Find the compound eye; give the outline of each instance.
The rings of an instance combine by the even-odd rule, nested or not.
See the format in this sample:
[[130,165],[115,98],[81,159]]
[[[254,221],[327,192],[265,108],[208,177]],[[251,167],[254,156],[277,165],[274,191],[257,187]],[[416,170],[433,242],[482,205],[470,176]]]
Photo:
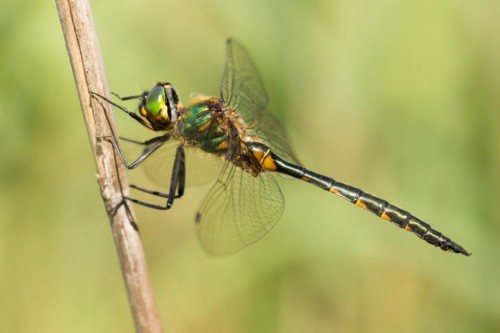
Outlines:
[[166,101],[165,92],[163,86],[155,86],[148,94],[146,98],[146,104],[147,110],[150,114],[155,115],[159,114],[162,109],[165,105],[165,99]]

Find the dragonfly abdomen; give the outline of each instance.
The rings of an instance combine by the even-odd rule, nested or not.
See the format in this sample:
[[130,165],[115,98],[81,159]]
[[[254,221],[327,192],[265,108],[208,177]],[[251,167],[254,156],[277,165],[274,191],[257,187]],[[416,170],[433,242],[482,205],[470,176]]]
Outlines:
[[471,254],[465,250],[465,249],[423,221],[417,218],[410,213],[382,199],[367,193],[355,187],[338,182],[331,178],[311,171],[305,168],[286,162],[278,156],[268,147],[260,143],[251,143],[250,147],[255,156],[259,159],[260,163],[265,170],[280,172],[305,181],[344,198],[348,200],[352,203],[376,215],[385,220],[389,221],[406,230],[416,235],[427,242],[444,250],[463,254],[467,256]]
[[446,251],[450,251],[467,255],[471,255],[465,249],[438,231],[434,229],[427,223],[419,219],[410,213],[382,199],[367,193],[357,188],[332,180],[333,182],[330,187],[325,189],[350,201],[358,206],[371,212],[383,219],[393,223],[402,228],[416,235],[427,242]]

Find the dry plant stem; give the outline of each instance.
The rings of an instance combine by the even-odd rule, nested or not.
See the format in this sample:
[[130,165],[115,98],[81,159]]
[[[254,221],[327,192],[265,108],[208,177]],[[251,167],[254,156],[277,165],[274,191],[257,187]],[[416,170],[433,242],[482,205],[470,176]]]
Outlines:
[[115,131],[113,114],[108,105],[99,103],[89,95],[90,90],[109,97],[109,91],[105,77],[103,63],[98,42],[91,10],[88,0],[56,0],[57,8],[69,55],[93,153],[96,162],[97,178],[103,200],[111,223],[112,231],[119,257],[135,325],[136,332],[162,332],[155,301],[148,275],[147,266],[143,249],[138,232],[135,227],[133,211],[123,198],[128,192],[128,185],[124,168],[117,156],[109,139],[97,139],[114,135]]

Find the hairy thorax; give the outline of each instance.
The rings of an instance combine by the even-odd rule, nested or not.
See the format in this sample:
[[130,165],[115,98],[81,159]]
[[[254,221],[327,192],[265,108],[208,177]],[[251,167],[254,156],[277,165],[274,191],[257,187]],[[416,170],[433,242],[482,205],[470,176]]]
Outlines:
[[225,103],[222,99],[215,97],[199,97],[192,100],[189,105],[179,111],[179,118],[174,129],[176,138],[186,146],[199,148],[205,152],[225,158],[237,166],[250,173],[255,176],[259,174],[261,170],[261,166],[255,158],[246,143],[252,141],[252,137],[248,135],[249,129],[239,114],[229,105]]

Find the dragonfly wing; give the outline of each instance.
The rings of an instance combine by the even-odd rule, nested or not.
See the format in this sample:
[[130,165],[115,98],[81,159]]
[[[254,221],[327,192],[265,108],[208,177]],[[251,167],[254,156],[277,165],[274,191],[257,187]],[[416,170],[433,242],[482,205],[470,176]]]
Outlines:
[[298,165],[302,165],[297,156],[294,150],[291,146],[286,132],[276,116],[267,110],[263,110],[263,112],[260,112],[254,125],[250,125],[250,134],[255,135],[267,144],[279,156],[287,161]]
[[[268,101],[267,94],[257,69],[245,48],[239,43],[232,39],[228,39],[226,49],[226,62],[221,83],[221,97],[228,103],[235,106],[249,103],[248,109],[252,108],[253,111],[267,105]],[[252,117],[252,114],[247,115]]]
[[[204,185],[214,180],[220,172],[224,161],[223,159],[212,154],[208,154],[196,148],[184,147],[185,153],[186,177],[186,186],[193,186]],[[180,143],[176,140],[172,140],[167,142],[144,161],[145,167],[145,171],[148,176],[154,183],[159,185],[163,188],[168,188],[170,182],[173,165],[175,158],[175,151]]]
[[266,108],[268,101],[267,94],[258,71],[247,51],[242,45],[233,39],[227,40],[227,56],[225,68],[221,83],[221,95],[224,101],[232,106],[242,117],[249,128],[250,134],[258,136],[260,140],[267,144],[280,156],[285,159],[296,164],[301,164],[289,143],[286,133],[278,119]]
[[272,174],[262,172],[255,177],[228,161],[225,165],[218,179],[205,198],[197,215],[196,220],[197,232],[202,246],[211,255],[227,255],[238,251],[262,238],[278,221],[283,211],[284,201],[282,194]]

